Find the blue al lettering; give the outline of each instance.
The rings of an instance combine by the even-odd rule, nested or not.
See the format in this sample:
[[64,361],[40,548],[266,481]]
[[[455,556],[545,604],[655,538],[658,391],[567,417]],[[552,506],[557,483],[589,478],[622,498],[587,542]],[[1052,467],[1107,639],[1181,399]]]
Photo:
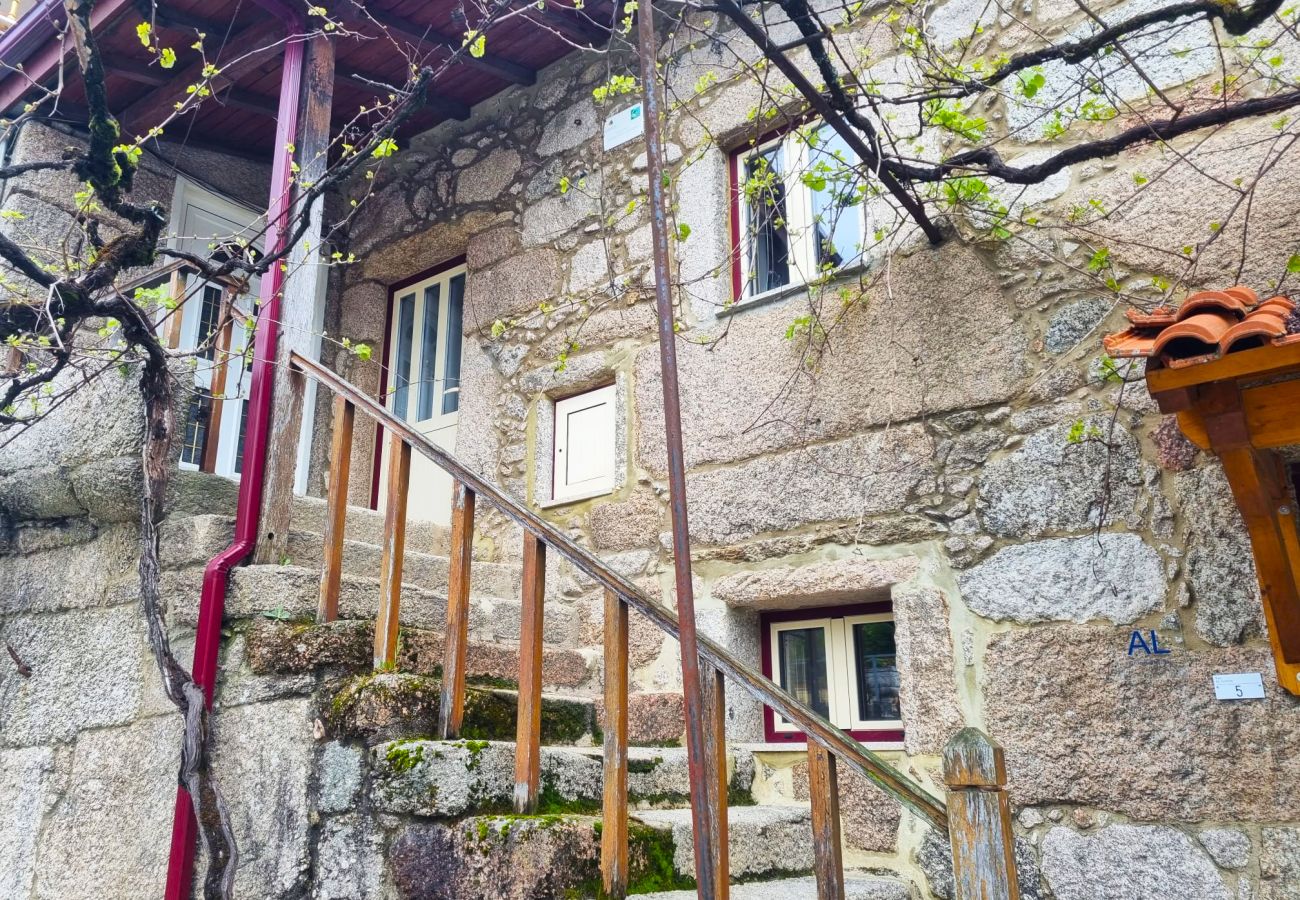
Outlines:
[[1150,643],[1149,646],[1141,631],[1135,630],[1131,632],[1128,650],[1128,655],[1132,656],[1140,649],[1145,655],[1165,655],[1173,652],[1168,648],[1160,646],[1157,633],[1153,630],[1148,631]]

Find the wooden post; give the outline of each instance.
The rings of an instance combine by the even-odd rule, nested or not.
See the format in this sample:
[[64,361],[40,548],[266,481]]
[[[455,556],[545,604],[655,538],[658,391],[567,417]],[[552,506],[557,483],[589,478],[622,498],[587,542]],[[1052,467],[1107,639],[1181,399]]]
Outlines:
[[463,717],[465,693],[465,674],[468,639],[469,602],[475,509],[475,493],[457,479],[453,491],[448,590],[448,597],[438,737],[443,740],[458,736]]
[[836,760],[829,750],[810,738],[808,742],[809,788],[813,837],[814,863],[818,900],[845,900],[845,886],[842,859],[839,799],[837,780]]
[[1212,450],[1218,455],[1250,539],[1258,581],[1279,683],[1291,694],[1300,694],[1300,548],[1297,544],[1294,510],[1295,501],[1287,486],[1280,455],[1274,450],[1258,450],[1251,444],[1253,429],[1244,407],[1242,393],[1236,382],[1217,382],[1198,387],[1194,400]]
[[[294,397],[284,390],[290,351],[311,355],[317,328],[317,307],[323,300],[322,260],[324,197],[317,197],[309,212],[296,205],[295,216],[310,215],[310,224],[282,264],[287,266],[277,347],[262,510],[254,562],[275,563],[282,558],[288,545],[296,468],[303,416],[302,396]],[[334,43],[328,36],[318,35],[308,40],[299,116],[300,133],[294,143],[299,168],[297,184],[318,182],[328,171],[329,134],[334,80]]]
[[186,277],[182,269],[178,268],[171,273],[169,284],[169,292],[171,300],[176,304],[168,313],[166,319],[166,343],[169,348],[175,349],[180,346],[182,331],[186,284]]
[[350,479],[351,443],[355,420],[355,406],[341,395],[336,395],[333,402],[333,429],[331,443],[331,465],[329,480],[323,551],[324,561],[318,606],[317,621],[324,624],[338,618],[338,606],[344,547],[348,488]]
[[954,872],[954,900],[1020,900],[1015,861],[1009,801],[1005,790],[1006,778],[1002,747],[976,728],[964,728],[951,739],[943,752],[943,770],[948,789],[947,805]]
[[543,643],[543,612],[546,547],[531,531],[525,531],[520,644],[519,651],[520,670],[517,722],[514,807],[517,814],[535,813],[539,797],[540,779],[540,727]]
[[389,462],[387,500],[381,563],[379,607],[374,644],[374,665],[376,669],[391,668],[396,662],[398,639],[407,501],[412,448],[397,433],[391,433],[389,441]]
[[601,865],[604,896],[617,900],[622,900],[626,895],[629,875],[628,822],[628,610],[626,602],[607,589],[604,596],[604,736]]
[[702,686],[704,690],[704,708],[707,718],[704,729],[706,765],[709,781],[709,800],[713,813],[710,820],[713,830],[713,846],[716,850],[714,861],[714,893],[716,900],[726,900],[729,896],[729,877],[728,803],[729,787],[725,725],[726,718],[725,699],[725,679],[721,672],[706,663],[701,668]]

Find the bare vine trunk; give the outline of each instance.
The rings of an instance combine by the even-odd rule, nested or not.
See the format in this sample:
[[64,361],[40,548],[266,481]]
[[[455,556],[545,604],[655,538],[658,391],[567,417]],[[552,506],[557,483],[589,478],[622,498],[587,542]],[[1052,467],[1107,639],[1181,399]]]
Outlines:
[[181,713],[185,723],[178,780],[192,798],[208,867],[204,879],[203,896],[209,900],[227,900],[231,895],[238,854],[226,804],[211,774],[209,747],[211,719],[205,703],[204,692],[173,656],[167,636],[160,593],[159,552],[159,526],[163,516],[166,491],[171,472],[170,448],[175,426],[174,395],[165,356],[155,348],[146,357],[140,385],[145,407],[145,434],[143,442],[143,479],[139,565],[142,612],[147,623],[149,643],[169,698]]

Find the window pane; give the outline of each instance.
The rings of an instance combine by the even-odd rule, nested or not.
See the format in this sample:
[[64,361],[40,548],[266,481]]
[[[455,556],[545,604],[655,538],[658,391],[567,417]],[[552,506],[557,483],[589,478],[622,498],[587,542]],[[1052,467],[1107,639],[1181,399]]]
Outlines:
[[396,416],[405,419],[407,413],[413,338],[415,295],[410,293],[399,300],[397,339],[397,350],[393,368],[393,411]]
[[899,681],[896,658],[895,627],[893,622],[871,622],[853,624],[853,639],[858,695],[858,720],[896,720],[900,718],[898,693]]
[[417,421],[429,420],[433,414],[434,398],[438,387],[436,381],[437,339],[440,305],[440,284],[435,284],[425,288],[424,295],[424,315],[421,345],[420,379],[418,390],[418,404]]
[[825,639],[825,629],[821,627],[785,630],[778,632],[780,686],[824,717],[829,717],[828,676]]
[[242,465],[244,453],[244,448],[247,429],[249,404],[248,400],[241,400],[241,411],[238,437],[234,467],[234,472],[238,474],[242,473]]
[[[842,137],[827,125],[819,130],[809,151],[809,171],[814,183],[810,185],[818,267],[838,268],[854,261],[861,253],[862,225],[858,175],[856,170],[857,158]],[[812,189],[823,182],[821,189]]]
[[204,391],[197,389],[190,399],[186,415],[184,436],[181,451],[181,460],[187,464],[198,466],[202,466],[206,450],[208,428],[211,411],[211,395]]
[[748,226],[751,249],[749,263],[750,276],[749,293],[754,295],[789,284],[789,240],[786,213],[784,174],[781,151],[778,147],[750,157],[746,162],[746,195],[748,206]]
[[465,275],[461,274],[453,278],[449,283],[447,341],[445,359],[442,411],[445,414],[458,411],[459,399],[459,380],[461,364],[463,305],[465,282]]
[[219,287],[208,284],[203,287],[200,303],[198,332],[196,337],[197,345],[203,348],[200,353],[201,358],[213,360],[215,356],[216,332],[219,322],[222,300],[222,292]]

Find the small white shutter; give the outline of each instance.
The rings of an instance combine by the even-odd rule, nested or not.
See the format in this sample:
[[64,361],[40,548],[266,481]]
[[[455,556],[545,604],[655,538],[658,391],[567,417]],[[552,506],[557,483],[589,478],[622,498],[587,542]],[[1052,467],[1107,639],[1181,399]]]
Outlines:
[[606,387],[555,402],[554,499],[558,500],[596,495],[613,491],[615,476],[615,386]]

